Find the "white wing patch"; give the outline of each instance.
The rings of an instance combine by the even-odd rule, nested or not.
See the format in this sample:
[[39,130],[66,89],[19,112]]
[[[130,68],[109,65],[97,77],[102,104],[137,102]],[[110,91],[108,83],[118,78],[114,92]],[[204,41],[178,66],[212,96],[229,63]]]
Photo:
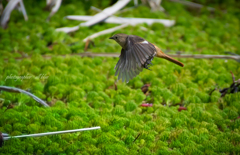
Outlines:
[[148,44],[148,41],[144,40],[143,42],[140,43],[147,44]]

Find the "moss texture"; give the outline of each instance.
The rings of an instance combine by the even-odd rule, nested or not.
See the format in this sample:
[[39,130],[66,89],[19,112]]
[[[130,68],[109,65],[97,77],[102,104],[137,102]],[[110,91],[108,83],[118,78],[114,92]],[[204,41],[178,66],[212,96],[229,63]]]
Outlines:
[[[88,9],[92,5],[102,9],[110,5],[109,1],[86,1],[89,2],[71,1],[64,1],[59,11],[54,15],[49,23],[44,22],[49,13],[43,11],[46,2],[32,1],[25,3],[29,18],[28,22],[24,21],[22,16],[16,10],[12,14],[8,29],[0,29],[0,47],[1,51],[0,70],[0,84],[2,85],[18,87],[31,92],[50,104],[51,108],[44,108],[26,95],[4,92],[0,94],[0,117],[0,131],[15,135],[65,130],[96,126],[101,126],[101,130],[97,130],[84,132],[34,138],[13,139],[6,141],[4,147],[0,148],[0,154],[141,154],[169,154],[173,155],[188,154],[240,154],[240,121],[238,117],[240,113],[240,93],[226,95],[223,99],[216,90],[210,97],[209,93],[217,83],[221,88],[228,87],[232,82],[230,70],[236,75],[236,79],[240,78],[240,64],[233,60],[212,60],[178,59],[185,64],[184,69],[164,60],[155,58],[151,70],[145,70],[138,76],[132,80],[128,84],[117,82],[117,91],[115,85],[114,67],[118,59],[114,58],[84,58],[69,55],[64,58],[56,55],[63,54],[80,53],[84,52],[84,44],[81,40],[96,32],[115,26],[114,24],[98,24],[89,28],[85,27],[70,35],[53,31],[56,27],[73,26],[80,23],[61,18],[66,15],[77,14],[84,15],[97,13]],[[211,13],[204,9],[197,11],[188,9],[180,4],[164,1],[163,6],[168,13],[152,12],[148,7],[143,6],[121,13],[117,13],[118,16],[129,17],[164,18],[176,20],[176,25],[170,28],[165,28],[161,24],[130,26],[116,32],[138,35],[166,50],[179,51],[195,54],[224,54],[226,50],[240,55],[240,20],[239,3],[232,0],[226,2],[198,0],[198,2],[217,8],[216,13]],[[90,46],[89,52],[120,52],[120,46],[108,39],[111,34],[94,39],[95,47]],[[147,83],[151,83],[150,89],[151,93],[147,98],[139,88]],[[9,76],[29,76],[29,79],[5,79]],[[186,111],[178,111],[179,106],[172,106],[181,103],[187,107]],[[142,102],[153,102],[153,107],[141,107]],[[31,55],[30,59],[17,60],[13,59],[24,55]],[[44,59],[43,54],[51,55],[52,59]],[[222,12],[220,10],[228,9],[228,13]],[[11,104],[15,105],[14,108],[8,109]],[[141,27],[145,27],[148,31],[143,31]],[[127,6],[133,6],[132,2]]]

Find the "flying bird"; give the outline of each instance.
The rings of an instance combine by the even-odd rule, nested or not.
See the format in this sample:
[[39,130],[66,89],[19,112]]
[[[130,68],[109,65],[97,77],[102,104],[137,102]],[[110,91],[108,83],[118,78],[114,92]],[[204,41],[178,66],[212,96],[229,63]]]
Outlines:
[[155,45],[140,37],[135,35],[130,35],[119,33],[120,34],[116,34],[109,38],[115,40],[122,48],[120,58],[115,67],[116,71],[114,76],[118,76],[118,80],[122,79],[123,83],[125,80],[127,83],[136,76],[143,70],[143,68],[149,69],[149,66],[153,64],[151,62],[155,56],[158,57],[163,58],[176,64],[182,67],[184,66],[184,64],[178,61],[163,53],[160,48],[159,48]]

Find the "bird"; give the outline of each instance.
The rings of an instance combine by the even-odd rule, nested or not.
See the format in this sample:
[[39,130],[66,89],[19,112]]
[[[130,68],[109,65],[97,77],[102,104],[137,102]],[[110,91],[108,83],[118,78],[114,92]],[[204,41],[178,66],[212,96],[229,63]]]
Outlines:
[[151,62],[155,56],[156,57],[157,57],[165,59],[174,63],[182,67],[184,66],[184,64],[174,59],[162,52],[162,50],[155,45],[140,37],[135,35],[129,35],[121,33],[118,33],[109,38],[114,40],[122,47],[120,56],[118,61],[115,67],[116,73],[115,71],[115,76],[118,76],[118,80],[122,79],[122,82],[126,81],[127,84],[131,79],[135,77],[145,68],[150,70],[149,68],[152,64]]

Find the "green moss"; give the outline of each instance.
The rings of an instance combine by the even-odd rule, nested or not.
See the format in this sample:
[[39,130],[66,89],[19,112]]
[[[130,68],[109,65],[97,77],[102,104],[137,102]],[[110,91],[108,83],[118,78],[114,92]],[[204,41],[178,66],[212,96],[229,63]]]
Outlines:
[[[4,154],[165,154],[238,154],[240,141],[239,136],[240,122],[238,118],[240,108],[239,93],[228,94],[220,99],[221,94],[216,90],[209,96],[209,91],[217,85],[221,88],[229,87],[232,82],[230,71],[232,71],[238,80],[240,71],[238,62],[233,60],[205,59],[177,59],[186,65],[182,68],[162,59],[154,58],[151,71],[145,69],[137,76],[127,84],[117,80],[114,68],[118,58],[86,57],[81,57],[71,54],[84,52],[84,44],[82,39],[96,32],[110,28],[117,25],[103,23],[90,27],[81,27],[79,31],[69,34],[54,31],[60,27],[71,27],[77,25],[79,21],[71,21],[61,17],[71,14],[93,15],[97,12],[88,10],[91,5],[103,9],[111,4],[106,1],[92,1],[84,2],[75,0],[71,2],[63,1],[59,10],[48,23],[44,22],[50,12],[41,11],[46,5],[44,1],[37,3],[33,1],[25,4],[29,17],[29,21],[25,22],[21,15],[16,11],[12,12],[8,30],[0,29],[0,47],[1,51],[0,66],[0,85],[15,86],[29,91],[49,103],[50,108],[43,107],[26,95],[7,92],[0,92],[0,131],[15,135],[73,129],[95,126],[101,126],[101,130],[32,138],[13,139],[6,141],[4,147],[0,148],[0,152]],[[178,50],[186,54],[208,54],[223,55],[226,50],[240,55],[239,32],[239,4],[234,1],[212,2],[202,0],[198,3],[216,8],[215,14],[211,13],[204,8],[199,11],[186,9],[183,5],[166,1],[161,2],[168,14],[159,11],[153,12],[145,5],[116,14],[125,17],[160,18],[177,20],[173,27],[166,28],[161,24],[155,23],[150,26],[143,24],[135,26],[129,26],[115,32],[138,35],[160,47],[162,51],[169,50],[173,53]],[[120,53],[121,47],[109,39],[110,34],[93,39],[95,46],[90,45],[89,52]],[[45,79],[36,78],[26,79],[6,79],[9,75],[18,76],[28,75],[36,77],[42,74],[49,76]],[[146,95],[139,89],[145,84],[151,84]],[[23,56],[31,56],[31,58],[17,61],[14,58]],[[178,104],[182,104],[188,109],[178,112]],[[152,103],[153,107],[143,107],[139,105],[146,103]],[[226,9],[228,14],[217,11],[221,9]],[[53,58],[47,59],[41,55],[49,55]],[[65,57],[59,56],[59,54],[70,54]],[[133,0],[127,6],[133,6]],[[146,32],[142,27],[147,28]]]

